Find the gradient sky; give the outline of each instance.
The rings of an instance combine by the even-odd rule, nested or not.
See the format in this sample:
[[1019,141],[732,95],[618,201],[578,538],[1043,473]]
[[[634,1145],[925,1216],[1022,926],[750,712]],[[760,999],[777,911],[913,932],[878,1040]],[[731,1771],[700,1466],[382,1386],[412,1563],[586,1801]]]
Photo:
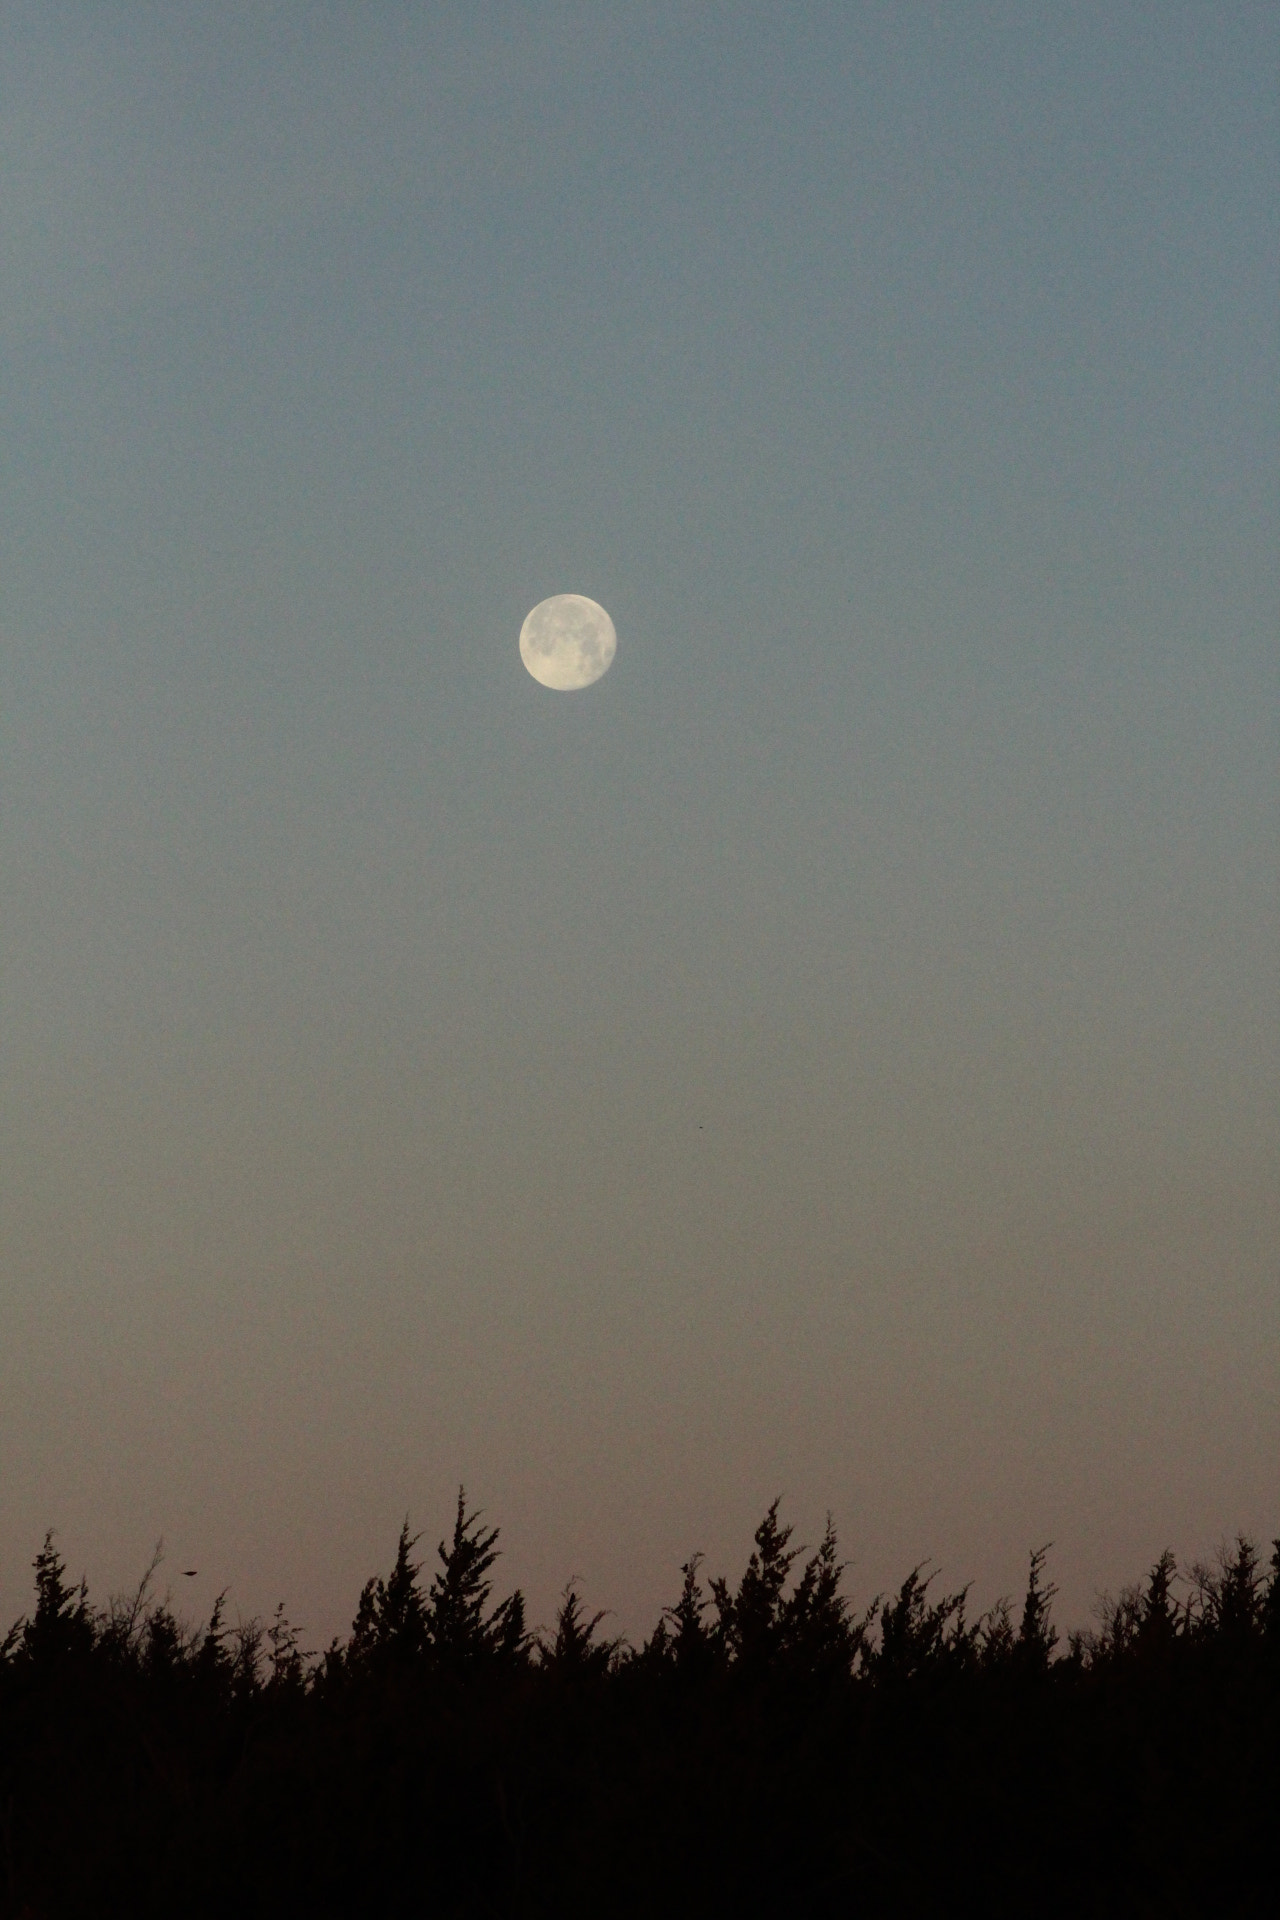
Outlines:
[[[1206,1556],[1233,1529],[1280,1532],[1280,525],[1276,326],[1280,15],[1272,4],[1031,4],[83,4],[14,0],[0,18],[0,1608],[18,1613],[47,1526],[99,1598],[135,1580],[162,1534],[187,1607],[290,1608],[313,1645],[344,1629],[407,1511],[433,1546],[460,1480],[496,1523],[539,1622],[571,1574],[620,1631],[647,1632],[694,1548],[735,1574],[772,1496],[810,1541],[832,1509],[860,1601],[928,1558],[981,1605],[1022,1587],[1028,1549],[1050,1539],[1064,1625],[1171,1547]],[[588,693],[547,694],[520,667],[522,616],[557,590],[598,598],[618,626],[617,663]]]

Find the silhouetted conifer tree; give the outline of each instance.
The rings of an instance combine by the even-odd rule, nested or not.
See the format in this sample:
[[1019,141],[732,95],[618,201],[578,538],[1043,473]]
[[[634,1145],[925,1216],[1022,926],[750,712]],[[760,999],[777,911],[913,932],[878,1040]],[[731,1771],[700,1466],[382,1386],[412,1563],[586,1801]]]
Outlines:
[[800,1551],[789,1547],[792,1528],[778,1523],[779,1499],[775,1499],[756,1531],[753,1551],[736,1593],[732,1595],[723,1576],[712,1581],[712,1595],[717,1614],[717,1634],[737,1664],[766,1667],[781,1647],[786,1627],[785,1590],[792,1566]]
[[299,1647],[300,1632],[288,1621],[283,1600],[277,1606],[265,1635],[268,1684],[275,1690],[300,1695],[306,1687],[306,1660]]
[[828,1513],[822,1542],[804,1567],[793,1593],[783,1606],[782,1633],[787,1653],[802,1670],[830,1681],[839,1676],[849,1676],[878,1609],[875,1604],[862,1621],[852,1621],[850,1603],[840,1591],[845,1567],[838,1557],[838,1545],[831,1517]]
[[401,1528],[394,1565],[387,1580],[370,1579],[362,1591],[348,1649],[348,1662],[354,1667],[408,1666],[423,1655],[429,1640],[426,1606],[418,1583],[420,1566],[410,1558],[419,1536],[410,1536],[407,1517]]
[[607,1672],[620,1648],[619,1640],[595,1640],[596,1629],[606,1616],[603,1610],[587,1617],[574,1581],[570,1582],[564,1591],[556,1619],[554,1637],[540,1647],[540,1664],[546,1672],[558,1678],[600,1678]]
[[1012,1622],[1008,1598],[1004,1597],[995,1603],[986,1616],[979,1622],[974,1644],[980,1665],[988,1671],[1002,1670],[1010,1664],[1015,1654],[1017,1638]]
[[36,1604],[34,1614],[22,1625],[21,1650],[34,1667],[47,1670],[90,1652],[94,1642],[94,1630],[83,1579],[78,1589],[67,1586],[64,1563],[53,1543],[54,1535],[49,1531],[35,1560]]
[[1018,1654],[1024,1665],[1037,1672],[1047,1671],[1058,1637],[1050,1618],[1052,1602],[1057,1592],[1055,1584],[1044,1585],[1042,1577],[1049,1548],[1045,1546],[1031,1552],[1028,1582],[1018,1636]]
[[893,1605],[881,1610],[879,1646],[868,1650],[867,1663],[873,1678],[900,1682],[967,1664],[978,1646],[979,1628],[965,1625],[967,1587],[930,1606],[926,1595],[936,1573],[921,1579],[921,1567],[916,1567],[907,1577]]
[[492,1584],[487,1577],[497,1560],[498,1529],[484,1530],[480,1513],[467,1514],[464,1489],[460,1487],[451,1544],[439,1543],[438,1552],[442,1567],[433,1578],[426,1609],[426,1630],[435,1658],[450,1671],[463,1675],[494,1655],[509,1663],[523,1657],[528,1644],[523,1596],[518,1589],[489,1612]]
[[702,1679],[716,1658],[716,1648],[703,1617],[709,1604],[701,1589],[699,1570],[703,1557],[699,1552],[682,1565],[682,1588],[677,1602],[665,1611],[654,1637],[655,1643],[661,1634],[660,1651],[669,1651],[677,1671],[687,1679]]
[[1218,1567],[1212,1574],[1199,1569],[1199,1585],[1207,1624],[1216,1638],[1227,1648],[1238,1648],[1248,1642],[1258,1621],[1264,1585],[1256,1546],[1247,1536],[1238,1535],[1231,1548],[1223,1548]]
[[1270,1574],[1262,1610],[1264,1630],[1268,1645],[1276,1652],[1280,1654],[1280,1539],[1273,1541],[1273,1550],[1269,1564]]
[[1138,1638],[1145,1652],[1154,1657],[1167,1657],[1185,1622],[1185,1614],[1176,1601],[1173,1590],[1177,1574],[1176,1561],[1172,1552],[1166,1548],[1152,1567],[1139,1609]]

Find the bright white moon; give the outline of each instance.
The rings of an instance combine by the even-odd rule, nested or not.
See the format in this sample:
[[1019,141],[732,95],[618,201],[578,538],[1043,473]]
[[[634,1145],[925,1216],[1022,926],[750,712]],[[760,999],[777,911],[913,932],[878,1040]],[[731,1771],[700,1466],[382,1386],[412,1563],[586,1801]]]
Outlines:
[[563,691],[582,689],[600,679],[612,663],[618,645],[613,621],[603,607],[583,595],[557,594],[536,605],[524,620],[519,637],[520,655],[529,673],[546,688]]

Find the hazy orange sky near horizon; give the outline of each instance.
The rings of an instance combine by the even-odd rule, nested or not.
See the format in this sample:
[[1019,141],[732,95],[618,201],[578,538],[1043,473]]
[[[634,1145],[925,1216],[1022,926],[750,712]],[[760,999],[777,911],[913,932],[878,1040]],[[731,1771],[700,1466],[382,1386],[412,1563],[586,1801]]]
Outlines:
[[[1189,1560],[1237,1529],[1280,1534],[1280,610],[1275,290],[1279,20],[1273,7],[718,5],[85,6],[7,8],[0,53],[0,1629],[30,1603],[30,1563],[48,1526],[97,1599],[136,1580],[161,1535],[188,1610],[289,1608],[311,1646],[347,1629],[364,1579],[388,1567],[406,1511],[430,1555],[464,1481],[543,1623],[571,1574],[619,1632],[648,1633],[691,1552],[734,1574],[772,1497],[810,1542],[833,1512],[860,1604],[927,1559],[980,1607],[1022,1588],[1029,1550],[1049,1540],[1063,1627],[1170,1547]],[[618,658],[596,687],[560,696],[532,683],[516,648],[525,613],[560,591],[597,599],[617,625]]]

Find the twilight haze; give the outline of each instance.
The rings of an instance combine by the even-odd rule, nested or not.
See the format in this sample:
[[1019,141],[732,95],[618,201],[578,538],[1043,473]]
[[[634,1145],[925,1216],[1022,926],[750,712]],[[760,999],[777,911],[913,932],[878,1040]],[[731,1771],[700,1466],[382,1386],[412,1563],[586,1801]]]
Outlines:
[[[289,1607],[313,1646],[345,1628],[407,1511],[433,1547],[461,1482],[494,1523],[538,1623],[572,1573],[615,1631],[648,1632],[693,1549],[734,1573],[772,1496],[809,1542],[831,1508],[860,1602],[928,1557],[981,1605],[1023,1586],[1028,1549],[1050,1539],[1060,1623],[1086,1625],[1096,1589],[1138,1577],[1162,1548],[1208,1556],[1225,1531],[1280,1532],[1278,681],[1276,9],[1270,5],[880,5],[92,6],[19,0],[0,24],[0,859],[3,879],[0,1182],[0,1613],[29,1605],[31,1559],[47,1526],[97,1598],[136,1579],[161,1534],[190,1609]],[[618,661],[589,695],[550,699],[524,672],[516,642],[527,610],[559,592],[597,599],[617,623]]]

